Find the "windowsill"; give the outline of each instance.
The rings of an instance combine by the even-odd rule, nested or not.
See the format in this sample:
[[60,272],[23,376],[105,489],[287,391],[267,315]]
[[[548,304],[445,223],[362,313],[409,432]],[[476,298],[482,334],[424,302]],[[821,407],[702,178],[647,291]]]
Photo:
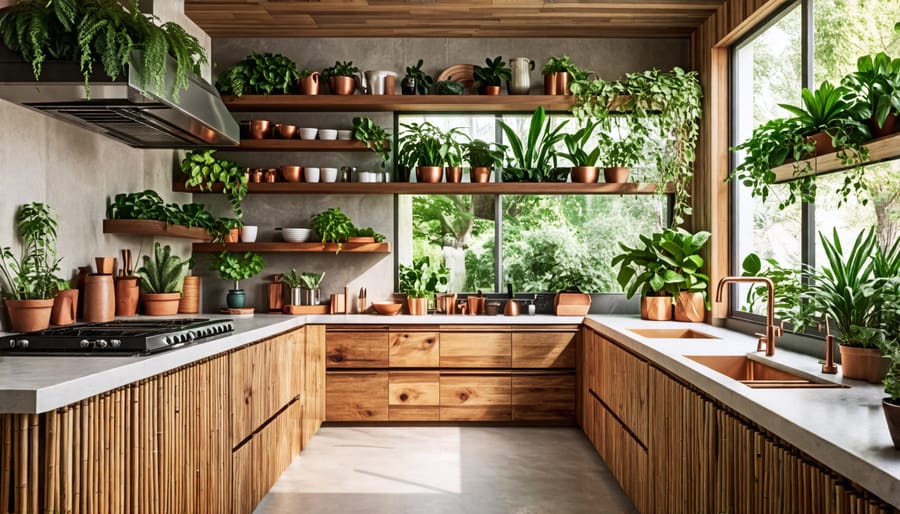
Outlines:
[[[824,359],[825,348],[824,337],[824,332],[821,337],[806,333],[794,333],[786,330],[783,336],[777,338],[776,343],[776,349],[784,349],[803,354],[812,356],[820,359]],[[730,316],[725,320],[725,328],[750,335],[763,332],[765,328],[765,322],[763,317],[759,321],[746,318],[741,318]],[[839,362],[839,354],[835,351],[835,359]]]

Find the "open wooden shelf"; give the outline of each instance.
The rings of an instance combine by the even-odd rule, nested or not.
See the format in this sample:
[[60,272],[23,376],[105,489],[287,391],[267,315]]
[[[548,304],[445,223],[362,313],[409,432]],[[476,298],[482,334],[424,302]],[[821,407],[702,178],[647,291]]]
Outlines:
[[[253,243],[194,243],[192,247],[194,253],[216,253],[226,250],[230,252],[288,253],[337,253],[337,244],[333,243],[324,244],[320,242],[294,243],[286,242],[255,242]],[[339,253],[390,253],[390,243],[343,243]]]
[[518,95],[484,96],[480,95],[362,95],[244,95],[240,97],[225,95],[221,98],[228,109],[233,112],[411,112],[423,111],[432,112],[530,112],[542,105],[548,112],[570,112],[574,104],[574,96]]
[[[807,162],[811,163],[813,169],[808,173],[804,173],[803,176],[820,175],[841,171],[850,168],[839,159],[836,152],[826,154],[802,161],[787,163],[772,169],[776,176],[775,183],[781,183],[796,178],[793,166],[798,165],[802,170]],[[871,164],[900,157],[900,132],[894,134],[875,139],[865,144],[869,151],[870,160],[863,164]]]
[[[253,194],[592,194],[655,194],[656,184],[638,183],[585,183],[551,182],[537,183],[527,182],[505,183],[410,183],[406,182],[374,183],[341,182],[333,183],[302,183],[278,182],[274,183],[248,183],[248,193]],[[173,191],[201,193],[195,186],[189,188],[180,182],[173,185]],[[665,192],[673,192],[673,188],[670,184]],[[221,187],[214,187],[213,192],[221,192]]]
[[119,234],[172,237],[210,241],[214,238],[204,229],[199,227],[190,228],[180,225],[169,224],[163,221],[151,220],[127,219],[104,219],[102,227],[103,233],[110,234]]
[[312,140],[290,139],[264,139],[260,140],[250,139],[242,139],[239,146],[231,146],[219,147],[221,151],[285,151],[308,152],[362,152],[369,151],[364,142],[352,140]]

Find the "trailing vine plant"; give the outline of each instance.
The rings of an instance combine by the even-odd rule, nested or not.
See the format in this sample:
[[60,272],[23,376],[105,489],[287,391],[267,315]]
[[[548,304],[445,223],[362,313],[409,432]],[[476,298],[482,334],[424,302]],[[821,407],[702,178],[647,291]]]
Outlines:
[[215,149],[197,150],[189,152],[181,163],[181,170],[186,176],[185,185],[189,187],[197,187],[202,191],[211,191],[214,185],[222,184],[223,192],[228,194],[231,205],[236,217],[240,220],[242,213],[241,202],[247,193],[249,180],[245,169],[234,162],[229,160],[221,160],[214,157]]
[[[129,63],[143,68],[141,88],[155,87],[157,94],[169,94],[173,100],[178,101],[179,91],[188,87],[189,73],[199,74],[199,66],[207,61],[206,53],[197,39],[189,34],[179,25],[171,22],[161,23],[157,17],[142,13],[139,9],[137,0],[129,0],[126,7],[114,0],[22,0],[0,11],[0,28],[5,46],[31,63],[35,78],[40,80],[43,63],[48,59],[78,62],[88,95],[94,62],[99,61],[105,73],[115,80]],[[167,56],[171,56],[177,65],[172,91],[164,91],[165,73]]]

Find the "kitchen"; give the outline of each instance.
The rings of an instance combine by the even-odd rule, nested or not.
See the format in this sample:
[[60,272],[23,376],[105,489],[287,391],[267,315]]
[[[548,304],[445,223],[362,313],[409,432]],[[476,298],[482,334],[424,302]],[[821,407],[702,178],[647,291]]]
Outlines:
[[[251,52],[264,51],[289,55],[301,66],[320,70],[337,60],[354,59],[359,67],[400,70],[424,57],[432,74],[459,62],[481,62],[486,55],[527,56],[541,64],[550,55],[567,54],[584,67],[598,71],[605,78],[654,67],[667,70],[675,66],[699,70],[707,112],[727,111],[727,70],[716,63],[728,56],[725,45],[776,10],[775,2],[762,3],[751,13],[744,4],[727,13],[708,8],[676,36],[666,39],[587,39],[588,45],[580,37],[502,38],[397,37],[373,48],[370,40],[343,36],[308,39],[298,46],[290,27],[266,32],[270,37],[205,36],[177,6],[154,1],[153,12],[164,19],[174,19],[211,46],[214,69],[205,75],[210,79]],[[117,255],[120,248],[131,247],[147,255],[155,240],[171,245],[178,255],[191,255],[191,242],[176,239],[103,234],[101,224],[106,207],[106,199],[118,193],[154,189],[168,201],[187,203],[192,199],[205,203],[222,216],[230,209],[224,196],[173,192],[173,173],[183,154],[169,150],[138,150],[2,101],[1,156],[5,168],[0,180],[5,200],[0,211],[10,221],[21,203],[44,200],[60,213],[59,250],[64,269],[73,271],[102,255]],[[259,240],[276,239],[275,226],[295,226],[313,214],[338,205],[355,220],[363,220],[396,244],[393,254],[329,255],[265,255],[268,271],[242,283],[248,294],[247,303],[262,309],[268,274],[297,269],[325,272],[324,294],[367,287],[369,299],[388,299],[394,290],[395,259],[404,259],[398,237],[403,223],[392,194],[292,195],[249,195],[244,199],[245,223],[260,226]],[[694,186],[694,228],[712,231],[707,272],[714,280],[729,274],[727,198],[729,186],[719,179],[727,174],[726,140],[722,138],[729,120],[704,115]],[[236,337],[216,343],[222,353],[291,329],[302,328],[307,342],[328,339],[323,330],[345,322],[318,318],[266,321],[263,315],[250,320],[236,319]],[[77,380],[82,397],[62,396],[27,410],[4,412],[44,412],[141,380],[188,364],[201,357],[199,344],[153,358],[163,362],[125,382],[88,385],[89,379]],[[655,363],[660,350],[642,338],[635,343],[625,330],[637,326],[617,322],[615,317],[587,322],[541,317],[541,323],[575,325],[562,331],[590,329],[625,346],[633,354]],[[861,484],[860,473],[871,475],[878,488],[863,486],[896,508],[896,461],[876,451],[879,472],[856,461],[845,462],[839,474]],[[228,283],[201,265],[193,270],[203,281],[202,313],[214,313],[223,303]],[[397,318],[375,318],[363,323],[391,326],[382,336],[388,339],[395,324],[426,324],[439,333],[441,345],[452,340],[452,329],[444,333],[445,318],[428,317],[411,321],[404,315]],[[279,121],[301,119],[315,126],[349,127],[354,113],[289,114]],[[880,412],[871,412],[872,438],[880,441],[851,451],[866,455],[890,444]],[[231,153],[229,157],[253,167],[273,164],[272,153]],[[477,324],[498,324],[510,339],[527,330],[502,317],[478,319]],[[815,442],[798,443],[799,436],[788,441],[821,462],[840,457],[818,455]],[[710,379],[677,358],[674,366],[688,369],[680,380],[700,383]],[[868,391],[864,405],[878,404],[882,395],[877,387],[854,384],[850,391]],[[0,228],[0,238],[5,245],[16,240],[13,223]],[[116,361],[103,359],[83,365],[98,374]],[[374,155],[352,154],[358,166],[377,166]],[[734,351],[745,353],[756,348],[754,339],[741,338]],[[713,303],[710,320],[727,315],[727,304]],[[342,156],[322,154],[321,166],[342,164]],[[389,113],[372,114],[385,127],[395,126]],[[762,418],[741,414],[761,424],[766,413],[747,407]],[[641,36],[637,28],[610,36]],[[255,113],[235,113],[244,120]],[[727,385],[726,395],[740,395]],[[847,391],[822,391],[822,394],[843,394]],[[829,460],[826,467],[838,470],[838,465]],[[202,366],[223,366],[215,360]],[[309,398],[309,405],[325,400]],[[833,433],[820,438],[834,441]],[[768,427],[781,438],[788,436]],[[693,40],[686,37],[699,28]],[[531,79],[538,88],[536,72]]]

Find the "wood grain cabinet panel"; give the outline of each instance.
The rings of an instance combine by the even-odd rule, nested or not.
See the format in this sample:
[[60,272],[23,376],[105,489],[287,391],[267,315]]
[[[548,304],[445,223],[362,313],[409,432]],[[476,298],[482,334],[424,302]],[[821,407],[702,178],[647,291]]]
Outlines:
[[507,333],[475,332],[441,333],[440,356],[440,368],[511,368],[511,334]]
[[389,376],[387,371],[358,372],[354,371],[328,371],[326,375],[326,421],[388,421],[388,388]]
[[513,373],[512,378],[512,421],[573,421],[575,416],[575,375],[571,373],[543,374],[521,374]]
[[649,368],[648,363],[601,336],[594,335],[595,346],[593,358],[597,376],[593,381],[595,387],[594,392],[613,414],[619,418],[638,438],[642,444],[647,444],[649,429],[648,396]]
[[512,368],[575,368],[576,346],[576,332],[513,332],[511,338]]
[[328,368],[386,368],[389,364],[389,336],[387,331],[380,331],[340,332],[327,331],[326,336],[326,364]]
[[394,421],[439,421],[440,389],[440,373],[436,371],[409,372],[401,371],[391,371],[389,375],[389,420]]
[[442,373],[440,377],[440,420],[445,421],[506,421],[511,420],[511,379],[510,375],[499,372],[495,374],[448,374]]
[[408,367],[437,368],[440,363],[440,335],[436,332],[396,332],[390,334],[390,344],[389,355],[390,367]]
[[306,333],[302,374],[303,388],[301,395],[303,408],[301,448],[305,448],[309,441],[319,428],[325,417],[325,372],[326,334],[324,325],[308,325],[305,329]]

